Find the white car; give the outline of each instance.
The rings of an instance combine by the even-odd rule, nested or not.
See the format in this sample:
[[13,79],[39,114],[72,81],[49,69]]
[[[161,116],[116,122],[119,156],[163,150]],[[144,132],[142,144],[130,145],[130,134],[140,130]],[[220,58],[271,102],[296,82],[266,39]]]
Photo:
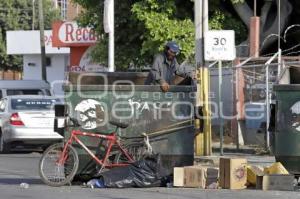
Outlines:
[[0,80],[0,99],[7,96],[18,95],[43,95],[50,96],[51,94],[50,90],[50,86],[49,84],[42,80]]
[[46,147],[51,144],[59,141],[63,139],[63,137],[54,131],[54,104],[60,103],[60,100],[54,97],[49,96],[27,95],[17,95],[13,96],[9,96],[5,97],[0,100],[0,152],[9,152],[13,148],[21,146],[22,147],[30,146],[31,147]]

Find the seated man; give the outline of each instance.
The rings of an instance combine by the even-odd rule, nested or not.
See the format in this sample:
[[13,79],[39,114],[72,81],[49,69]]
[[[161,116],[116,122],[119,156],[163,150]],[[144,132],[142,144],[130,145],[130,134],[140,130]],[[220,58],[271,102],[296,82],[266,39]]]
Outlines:
[[174,79],[176,74],[177,75],[185,78],[188,77],[194,79],[195,77],[194,73],[192,71],[186,72],[183,67],[179,65],[176,59],[176,55],[178,55],[180,51],[180,49],[177,43],[173,41],[171,41],[167,43],[163,52],[155,56],[153,64],[151,69],[145,82],[145,84],[150,85],[160,85],[163,92],[167,92],[169,89],[169,85],[174,84]]

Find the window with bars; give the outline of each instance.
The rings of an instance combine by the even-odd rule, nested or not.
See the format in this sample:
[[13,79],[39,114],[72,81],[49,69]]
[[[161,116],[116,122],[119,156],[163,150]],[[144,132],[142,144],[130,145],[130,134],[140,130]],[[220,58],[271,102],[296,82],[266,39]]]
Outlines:
[[66,20],[67,16],[67,12],[68,0],[56,0],[55,3],[56,7],[60,9],[61,16],[63,20]]

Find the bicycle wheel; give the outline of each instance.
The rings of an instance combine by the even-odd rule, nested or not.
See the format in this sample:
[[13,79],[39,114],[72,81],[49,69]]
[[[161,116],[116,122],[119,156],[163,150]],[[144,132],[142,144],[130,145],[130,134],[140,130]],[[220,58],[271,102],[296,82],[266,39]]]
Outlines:
[[66,152],[67,157],[63,164],[59,164],[58,161],[59,160],[63,150],[63,145],[62,143],[58,143],[53,145],[52,145],[48,148],[46,150],[43,154],[40,160],[39,167],[39,174],[41,178],[44,183],[50,186],[61,186],[71,182],[76,174],[78,168],[79,162],[78,155],[76,151],[73,147],[69,145]]
[[[132,158],[134,162],[139,160],[143,157],[148,154],[147,150],[144,144],[142,143],[130,143],[122,146],[122,147]],[[131,163],[125,155],[120,151],[116,154],[115,158],[114,163]]]

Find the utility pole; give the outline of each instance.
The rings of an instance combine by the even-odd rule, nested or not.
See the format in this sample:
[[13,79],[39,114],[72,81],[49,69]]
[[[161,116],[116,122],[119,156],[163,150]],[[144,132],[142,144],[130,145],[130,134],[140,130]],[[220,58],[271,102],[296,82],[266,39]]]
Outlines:
[[42,80],[43,80],[47,81],[46,68],[46,64],[45,49],[44,32],[44,21],[43,4],[43,0],[39,0],[39,20],[40,34],[40,38],[41,56],[41,74]]
[[112,8],[111,10],[112,14],[111,12],[112,29],[109,33],[109,72],[115,72],[115,65],[114,60],[115,50],[114,41],[115,43],[114,26],[114,0],[111,0]]
[[105,0],[104,5],[104,19],[103,23],[104,25],[104,29],[106,33],[109,33],[109,43],[108,48],[109,46],[108,53],[108,71],[111,72],[115,72],[115,66],[114,62],[115,48],[114,43],[115,39],[114,32],[115,31],[114,24],[114,3],[115,5],[114,0]]
[[[203,79],[202,90],[203,88],[203,100],[204,102],[203,111],[205,119],[204,120],[204,155],[208,155],[207,156],[212,154],[212,146],[211,141],[212,143],[211,126],[211,112],[209,100],[210,84],[210,74],[208,66],[204,64]],[[204,4],[203,9],[204,7],[203,14],[203,37],[205,34],[205,32],[209,30],[209,25],[208,4],[208,0],[204,0]],[[203,55],[204,53],[204,46],[203,48]]]
[[196,155],[211,155],[211,121],[210,116],[209,93],[209,70],[207,66],[205,66],[204,57],[204,32],[208,30],[208,0],[195,0],[194,8],[195,16],[195,26],[196,46],[195,53],[197,72],[197,90],[196,109],[199,113],[200,108],[203,114],[201,119],[196,119],[195,126],[198,131],[200,131],[195,140],[196,144],[195,149]]
[[[199,115],[200,113],[200,109],[202,113],[203,111],[202,112],[203,105],[203,101],[201,101],[201,76],[202,72],[201,67],[204,63],[203,50],[203,34],[202,30],[203,22],[202,13],[203,1],[201,0],[195,0],[194,8],[195,16],[195,41],[196,39],[195,48],[196,69],[197,81],[197,85],[196,106],[196,110]],[[197,135],[195,139],[195,154],[199,156],[205,155],[204,154],[204,140],[203,129],[200,128],[202,119],[197,118],[196,120],[195,118],[195,126],[197,133]]]

